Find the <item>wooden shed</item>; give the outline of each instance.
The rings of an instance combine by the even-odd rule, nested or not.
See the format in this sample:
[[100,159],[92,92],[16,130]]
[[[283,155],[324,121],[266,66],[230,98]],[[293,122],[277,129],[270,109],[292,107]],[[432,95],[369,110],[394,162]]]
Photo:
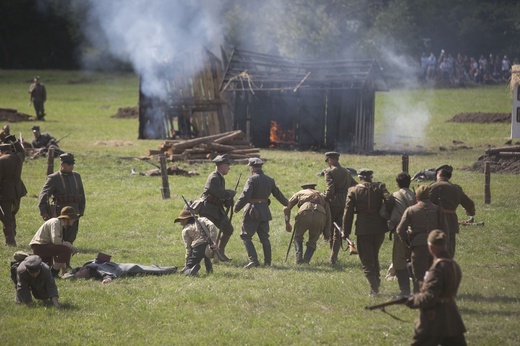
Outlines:
[[159,79],[167,97],[147,96],[143,91],[141,77],[139,92],[139,139],[161,139],[173,138],[176,134],[183,138],[207,136],[230,131],[233,125],[227,102],[223,101],[220,97],[219,92],[223,71],[222,62],[212,53],[206,49],[192,49],[177,55],[174,60],[166,63],[159,69],[161,74]]
[[344,152],[367,152],[373,150],[374,140],[375,91],[388,91],[388,86],[377,61],[373,59],[359,60],[324,61],[302,61],[236,49],[232,53],[221,83],[221,91],[232,93],[234,120],[233,128],[242,130],[250,137],[253,144],[258,147],[265,147],[291,144],[301,148],[332,149]]

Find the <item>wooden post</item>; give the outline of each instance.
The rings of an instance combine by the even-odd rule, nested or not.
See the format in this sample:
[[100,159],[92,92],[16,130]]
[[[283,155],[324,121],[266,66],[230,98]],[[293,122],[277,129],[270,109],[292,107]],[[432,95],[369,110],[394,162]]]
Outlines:
[[485,204],[490,204],[491,202],[490,180],[490,172],[491,174],[490,166],[490,162],[486,160],[485,165],[484,173],[485,175],[484,194],[485,194],[484,199]]
[[163,199],[167,199],[170,198],[170,191],[169,186],[167,169],[166,162],[166,156],[164,155],[159,155],[161,171],[162,179],[162,185],[161,189],[162,197]]
[[54,171],[54,147],[53,149],[52,147],[48,149],[47,154],[47,173],[45,174],[49,175],[53,173]]
[[409,169],[409,156],[407,154],[403,154],[402,157],[402,172],[408,173]]

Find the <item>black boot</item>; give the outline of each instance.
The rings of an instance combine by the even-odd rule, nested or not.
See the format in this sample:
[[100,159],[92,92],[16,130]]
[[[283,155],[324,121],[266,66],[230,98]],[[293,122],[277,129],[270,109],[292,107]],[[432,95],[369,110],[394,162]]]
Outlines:
[[184,274],[188,276],[196,276],[198,272],[201,268],[200,264],[197,264],[191,268],[184,271]]
[[398,283],[400,290],[400,295],[401,297],[405,297],[410,295],[410,283],[408,269],[395,270]]
[[296,260],[297,265],[298,264],[302,264],[303,262],[303,242],[301,241],[295,241]]
[[264,243],[263,244],[264,261],[264,265],[267,266],[271,266],[272,257],[271,246],[270,242],[268,241]]
[[8,246],[17,246],[15,239],[15,232],[13,227],[3,227],[3,230],[5,238],[5,244]]
[[51,269],[51,273],[53,277],[53,278],[57,279],[61,279],[60,278],[59,274],[60,270],[52,268]]
[[254,267],[258,267],[259,265],[258,259],[257,257],[257,253],[253,243],[249,240],[250,241],[243,241],[244,244],[248,255],[249,261],[249,263],[244,267],[247,269]]
[[228,262],[232,260],[232,259],[227,257],[225,254],[225,248],[230,239],[230,235],[227,235],[223,233],[222,234],[218,244],[218,248],[223,258],[221,261],[226,262]]
[[315,248],[314,248],[307,246],[304,257],[303,262],[304,264],[308,264],[313,256],[314,252],[315,252]]

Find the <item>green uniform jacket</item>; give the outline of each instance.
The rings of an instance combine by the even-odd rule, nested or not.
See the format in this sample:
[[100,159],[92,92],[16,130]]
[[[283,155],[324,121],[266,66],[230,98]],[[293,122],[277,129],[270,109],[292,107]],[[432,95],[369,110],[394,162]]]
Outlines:
[[439,207],[428,200],[418,202],[418,203],[406,209],[398,226],[397,227],[397,233],[404,242],[409,241],[411,246],[427,245],[427,239],[429,232],[435,229],[443,230],[446,233],[447,226],[444,214],[440,211]]
[[326,170],[325,175],[326,188],[325,195],[326,199],[331,207],[339,206],[344,207],[345,206],[346,196],[349,188],[356,185],[357,183],[352,177],[349,171],[345,168],[338,164],[337,166],[333,166]]
[[[49,175],[40,193],[38,207],[39,205],[40,214],[43,215],[47,213],[52,217],[59,215],[61,210],[64,206],[72,206],[81,216],[84,215],[85,207],[86,204],[84,190],[80,174],[73,172],[69,174],[59,171]],[[56,206],[55,215],[51,215],[49,212],[49,200],[51,197]]]
[[225,190],[225,180],[223,175],[217,171],[213,171],[208,177],[202,194],[203,206],[200,212],[200,216],[208,217],[211,220],[221,225],[223,220],[228,218],[224,208],[224,204],[233,202],[231,202],[235,194],[235,190]]

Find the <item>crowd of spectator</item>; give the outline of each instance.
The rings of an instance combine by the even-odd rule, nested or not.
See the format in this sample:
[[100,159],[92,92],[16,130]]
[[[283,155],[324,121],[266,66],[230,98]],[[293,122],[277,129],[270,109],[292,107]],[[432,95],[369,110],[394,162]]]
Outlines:
[[511,73],[511,66],[520,63],[516,57],[512,63],[506,54],[502,56],[490,54],[487,58],[483,54],[477,59],[458,53],[456,57],[442,49],[437,58],[432,51],[429,55],[423,53],[420,60],[421,74],[421,79],[426,82],[431,81],[440,81],[452,84],[458,84],[471,81],[480,85],[485,84],[491,84],[508,83]]

